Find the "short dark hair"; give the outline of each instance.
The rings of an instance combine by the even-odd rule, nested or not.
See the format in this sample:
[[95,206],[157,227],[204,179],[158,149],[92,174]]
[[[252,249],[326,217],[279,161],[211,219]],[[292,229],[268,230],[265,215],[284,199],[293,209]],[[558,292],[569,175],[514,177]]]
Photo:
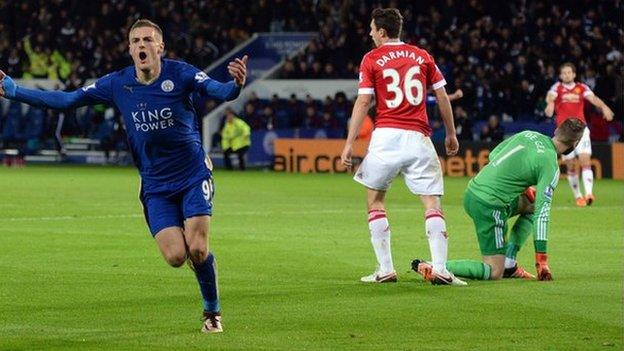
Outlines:
[[155,29],[160,36],[163,37],[163,33],[161,28],[155,23],[147,19],[139,19],[131,26],[128,32],[128,37],[132,31],[137,28],[144,27],[149,27]]
[[378,30],[383,28],[387,33],[388,37],[392,39],[399,38],[402,29],[403,19],[401,15],[399,10],[395,8],[377,8],[372,11],[371,16]]
[[582,136],[586,127],[585,123],[579,119],[575,118],[569,118],[560,124],[555,131],[555,136],[559,141],[567,146],[573,146]]
[[559,68],[560,73],[562,69],[566,67],[570,67],[573,72],[576,73],[576,68],[574,64],[570,62],[566,62],[562,64],[561,64]]

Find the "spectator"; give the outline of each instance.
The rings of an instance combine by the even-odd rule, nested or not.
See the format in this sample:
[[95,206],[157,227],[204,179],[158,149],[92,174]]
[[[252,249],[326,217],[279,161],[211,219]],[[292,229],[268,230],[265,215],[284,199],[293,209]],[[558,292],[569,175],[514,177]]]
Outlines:
[[290,127],[295,128],[300,128],[303,123],[303,115],[302,104],[297,98],[296,94],[291,94],[291,95],[287,103],[286,109],[290,118]]
[[244,107],[243,118],[250,126],[252,130],[260,130],[267,129],[266,120],[264,120],[264,116],[259,113],[256,108],[252,102],[247,102]]
[[480,138],[483,141],[498,143],[502,141],[504,137],[504,128],[500,124],[498,117],[495,115],[491,115],[488,120],[487,124],[483,125]]
[[318,114],[316,108],[312,105],[308,105],[305,111],[305,115],[303,121],[302,128],[313,128],[315,124],[315,122],[318,118]]
[[[11,25],[11,21],[0,23],[0,65],[13,77],[67,78],[71,73],[83,81],[123,67],[129,63],[125,41],[128,25],[138,16],[152,18],[162,25],[168,43],[166,57],[184,59],[204,68],[254,33],[273,30],[318,32],[318,36],[303,52],[287,60],[276,76],[283,78],[336,78],[357,79],[361,57],[372,48],[369,32],[370,11],[380,3],[372,0],[352,2],[313,2],[302,0],[252,0],[242,7],[228,0],[197,1],[156,0],[152,1],[92,1],[87,7],[77,0],[70,0],[60,7],[59,2],[0,1],[0,12],[6,19],[20,19],[20,26]],[[461,86],[466,92],[460,103],[463,110],[469,117],[482,118],[495,114],[503,120],[534,120],[542,117],[543,96],[557,77],[556,67],[564,60],[573,60],[579,68],[578,74],[614,110],[616,122],[621,124],[624,114],[622,75],[624,38],[621,29],[624,6],[622,1],[584,1],[581,11],[552,5],[546,0],[503,2],[492,0],[476,1],[414,2],[400,0],[392,2],[405,13],[404,41],[425,47],[437,58],[439,67],[449,83],[449,91]],[[292,99],[279,109],[274,106],[269,108],[256,96],[247,101],[253,105],[253,113],[243,115],[253,129],[310,127],[322,119],[316,114],[327,112],[343,127],[352,107],[351,102],[335,96],[330,105],[324,106],[310,97],[300,102],[298,112]],[[206,112],[217,106],[214,100]],[[430,117],[436,118],[436,108]],[[309,106],[313,117],[307,115]]]
[[251,144],[250,133],[250,129],[249,125],[235,115],[233,111],[230,110],[226,112],[226,121],[221,133],[222,138],[221,143],[224,154],[224,161],[226,169],[231,170],[233,169],[230,156],[233,152],[238,156],[239,166],[240,170],[245,171],[245,155]]
[[446,134],[445,129],[443,125],[439,119],[435,119],[431,121],[431,125],[432,131],[431,140],[434,142],[444,142]]
[[466,111],[460,106],[456,106],[454,110],[455,123],[457,138],[460,140],[469,141],[473,141],[473,125],[472,121],[468,117]]
[[48,78],[56,70],[56,66],[53,66],[50,59],[49,49],[44,49],[38,42],[33,48],[30,37],[25,38],[23,43],[25,52],[28,57],[29,63],[29,69],[24,74],[24,78]]
[[331,106],[331,110],[339,128],[346,128],[347,121],[350,116],[352,109],[352,104],[348,100],[344,92],[340,91],[335,94],[334,100]]
[[338,128],[338,124],[336,120],[329,111],[325,111],[320,118],[316,118],[313,125],[314,128],[333,129],[334,129]]
[[270,106],[266,106],[263,111],[263,114],[262,119],[267,122],[266,123],[266,129],[271,130],[276,128],[275,121],[275,117],[273,108]]

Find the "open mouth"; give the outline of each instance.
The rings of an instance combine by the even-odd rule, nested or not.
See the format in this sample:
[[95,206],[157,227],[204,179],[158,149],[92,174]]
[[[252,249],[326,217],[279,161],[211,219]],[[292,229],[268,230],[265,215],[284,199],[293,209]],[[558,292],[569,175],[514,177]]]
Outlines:
[[141,61],[145,61],[147,57],[147,54],[144,52],[140,52],[139,54],[139,58]]

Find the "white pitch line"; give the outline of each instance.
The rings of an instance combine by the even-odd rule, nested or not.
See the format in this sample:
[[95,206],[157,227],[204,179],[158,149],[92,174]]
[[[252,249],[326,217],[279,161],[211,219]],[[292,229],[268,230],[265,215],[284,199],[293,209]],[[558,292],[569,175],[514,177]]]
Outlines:
[[[224,216],[267,216],[276,214],[281,215],[304,215],[329,214],[352,213],[362,213],[366,212],[364,208],[356,209],[331,209],[309,210],[302,210],[284,211],[276,210],[275,212],[261,211],[231,211],[229,212],[218,211],[214,214],[219,217]],[[140,218],[143,218],[143,214],[136,213],[136,214],[105,215],[85,216],[54,216],[32,217],[18,217],[0,218],[0,223],[7,222],[51,221],[79,220],[100,219]],[[417,214],[423,210],[418,208],[397,208],[387,211],[391,213],[400,213],[413,212]],[[575,210],[584,211],[575,206],[561,206],[552,208],[551,213],[560,210]],[[592,209],[607,210],[622,209],[619,206],[600,206]],[[457,205],[447,205],[443,207],[461,207]]]
[[0,218],[0,222],[5,221],[55,221],[70,220],[93,219],[107,219],[130,218],[134,218],[143,217],[142,215],[136,214],[131,214],[129,215],[109,215],[87,216],[58,216],[36,217],[20,217],[4,218]]

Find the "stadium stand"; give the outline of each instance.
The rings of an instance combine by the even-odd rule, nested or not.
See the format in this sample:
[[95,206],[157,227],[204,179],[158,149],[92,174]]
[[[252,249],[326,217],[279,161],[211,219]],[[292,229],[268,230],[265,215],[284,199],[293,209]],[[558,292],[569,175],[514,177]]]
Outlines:
[[[273,78],[288,79],[356,79],[360,59],[373,45],[368,35],[370,12],[374,7],[390,4],[371,1],[252,0],[244,7],[228,0],[194,1],[186,0],[126,1],[32,0],[0,3],[0,67],[13,77],[59,79],[70,89],[88,80],[128,65],[126,30],[137,17],[150,17],[164,28],[167,58],[181,58],[199,67],[207,67],[256,32],[296,32],[311,31],[319,33],[304,52],[286,61]],[[622,137],[624,37],[623,27],[624,7],[623,2],[580,0],[569,6],[542,1],[423,1],[392,1],[390,5],[401,8],[405,19],[403,40],[423,47],[433,54],[449,83],[448,90],[463,89],[464,97],[454,103],[457,122],[464,124],[466,140],[479,138],[490,116],[496,116],[507,135],[530,123],[544,130],[550,129],[550,122],[544,122],[543,110],[545,92],[557,78],[557,66],[563,61],[572,61],[578,66],[578,79],[588,84],[615,112],[616,121],[604,124],[595,110],[588,111],[596,140],[616,140]],[[345,129],[352,101],[333,94],[321,100],[287,95],[266,99],[251,99],[237,112],[256,130],[288,128],[318,128]],[[25,150],[46,145],[54,136],[57,112],[44,111],[36,115],[37,128],[25,131],[22,110],[11,106],[0,119],[2,141],[5,145],[15,143]],[[98,139],[102,144],[122,148],[114,124],[121,120],[117,114],[104,120],[93,108],[77,116],[67,110],[63,136]],[[214,109],[218,102],[210,101],[197,107],[203,115]],[[430,109],[434,132],[440,124],[435,109]]]

